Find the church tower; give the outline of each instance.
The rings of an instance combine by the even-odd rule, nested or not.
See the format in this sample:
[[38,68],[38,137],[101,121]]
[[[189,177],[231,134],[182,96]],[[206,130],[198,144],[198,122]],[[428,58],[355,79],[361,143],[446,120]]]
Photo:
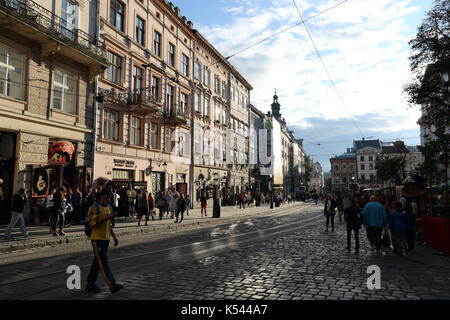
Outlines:
[[271,106],[273,117],[274,115],[275,119],[279,120],[281,119],[280,106],[279,102],[278,101],[278,97],[275,90],[275,94],[273,98],[273,102]]

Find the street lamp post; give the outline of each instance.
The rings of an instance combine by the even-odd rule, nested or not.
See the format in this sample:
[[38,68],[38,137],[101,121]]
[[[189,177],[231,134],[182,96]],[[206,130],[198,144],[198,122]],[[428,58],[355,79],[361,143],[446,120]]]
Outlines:
[[[448,93],[450,93],[450,66],[448,65],[447,65],[440,71],[440,75],[442,80],[444,84],[447,88]],[[446,172],[445,171],[446,192],[445,196],[446,198],[446,212],[448,215],[448,163],[447,161]],[[447,117],[446,126],[448,125],[448,115]]]

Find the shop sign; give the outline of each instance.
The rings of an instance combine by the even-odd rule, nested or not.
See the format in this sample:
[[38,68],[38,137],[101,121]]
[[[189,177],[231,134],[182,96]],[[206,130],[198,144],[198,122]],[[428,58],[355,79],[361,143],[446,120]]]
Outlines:
[[135,162],[133,161],[126,161],[126,167],[131,168],[135,166]]
[[125,164],[125,160],[116,159],[112,160],[114,161],[114,165],[119,167],[123,167]]
[[75,149],[72,143],[67,141],[58,141],[54,143],[49,147],[49,153],[48,160],[49,164],[70,164],[72,161],[72,157]]
[[38,168],[33,170],[32,177],[32,197],[46,197],[48,192],[49,184],[49,177],[48,173],[45,169],[41,168]]

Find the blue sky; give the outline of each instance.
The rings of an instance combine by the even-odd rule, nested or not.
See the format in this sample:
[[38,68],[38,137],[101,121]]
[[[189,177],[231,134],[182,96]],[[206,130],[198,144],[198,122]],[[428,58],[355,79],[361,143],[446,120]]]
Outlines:
[[[416,123],[420,115],[418,106],[409,106],[402,89],[410,77],[408,56],[409,52],[408,40],[414,36],[425,14],[432,6],[432,0],[350,0],[345,3],[307,22],[309,30],[345,105],[341,101],[331,85],[325,71],[303,26],[295,27],[270,40],[252,48],[229,60],[253,86],[252,103],[263,112],[269,111],[274,89],[277,88],[283,114],[290,129],[294,130],[298,138],[305,138],[305,150],[328,171],[330,167],[329,157],[340,154],[352,145],[353,138],[372,137],[387,141],[403,138],[408,145],[420,144],[420,130]],[[174,3],[202,34],[226,56],[230,55],[301,20],[291,0],[175,0]],[[296,1],[305,19],[337,4],[340,0],[316,0]]]

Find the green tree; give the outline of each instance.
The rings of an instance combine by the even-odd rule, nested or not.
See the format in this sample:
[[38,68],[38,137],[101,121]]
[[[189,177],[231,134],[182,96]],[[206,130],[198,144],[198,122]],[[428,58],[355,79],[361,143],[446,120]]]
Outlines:
[[424,110],[420,123],[426,126],[430,126],[439,119],[448,117],[450,107],[448,90],[443,83],[439,73],[444,67],[449,67],[450,59],[450,0],[435,0],[433,7],[426,15],[414,38],[409,43],[411,46],[411,54],[409,58],[413,77],[412,81],[405,86],[404,90],[408,97],[410,103],[414,105],[421,105]]
[[400,184],[405,177],[405,157],[395,157],[397,158],[384,159],[377,161],[376,166],[377,176],[381,181],[386,182],[393,181],[397,184]]
[[450,136],[446,119],[442,119],[437,122],[432,136],[425,136],[427,142],[422,146],[418,146],[418,148],[422,153],[424,157],[424,162],[420,165],[418,169],[420,173],[429,178],[429,183],[432,185],[433,181],[446,183],[446,190],[448,190],[448,172],[450,152]]
[[312,177],[312,174],[314,170],[314,166],[312,161],[310,157],[307,154],[305,157],[305,173],[304,177],[305,177],[306,186],[308,186],[308,184],[310,181]]

